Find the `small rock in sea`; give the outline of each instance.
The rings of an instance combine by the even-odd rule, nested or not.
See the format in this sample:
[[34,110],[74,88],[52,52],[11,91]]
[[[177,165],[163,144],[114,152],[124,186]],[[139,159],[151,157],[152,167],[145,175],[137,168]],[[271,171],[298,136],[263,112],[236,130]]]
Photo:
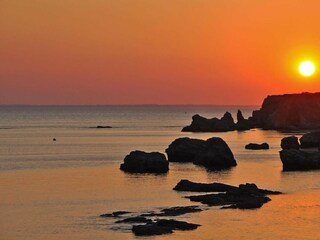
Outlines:
[[268,143],[257,144],[255,143],[250,143],[246,145],[245,148],[245,149],[254,150],[265,150],[269,149],[269,147]]
[[157,152],[145,153],[147,152],[140,151],[135,151],[130,152],[130,154],[125,157],[124,161],[125,162],[120,165],[120,169],[126,172],[135,173],[164,173],[168,172],[169,168],[169,163],[167,160],[165,155],[161,153]]
[[112,128],[112,126],[105,126],[99,125],[95,128]]
[[140,236],[146,236],[159,235],[173,233],[173,230],[183,230],[181,231],[188,230],[192,230],[196,229],[201,225],[195,224],[194,224],[182,221],[178,221],[173,219],[158,219],[154,221],[156,222],[146,224],[144,225],[136,225],[132,227],[132,231],[135,235]]
[[284,149],[298,149],[296,150],[300,149],[300,145],[297,137],[295,136],[288,136],[290,137],[286,137],[281,140],[281,148]]

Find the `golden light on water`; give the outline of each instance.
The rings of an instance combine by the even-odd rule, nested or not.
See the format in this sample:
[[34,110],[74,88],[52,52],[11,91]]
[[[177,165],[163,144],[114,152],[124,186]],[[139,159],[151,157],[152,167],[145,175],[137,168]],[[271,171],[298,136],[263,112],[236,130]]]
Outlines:
[[314,74],[314,73],[316,69],[314,63],[310,61],[305,61],[301,62],[299,66],[299,70],[300,74],[306,77],[308,77]]

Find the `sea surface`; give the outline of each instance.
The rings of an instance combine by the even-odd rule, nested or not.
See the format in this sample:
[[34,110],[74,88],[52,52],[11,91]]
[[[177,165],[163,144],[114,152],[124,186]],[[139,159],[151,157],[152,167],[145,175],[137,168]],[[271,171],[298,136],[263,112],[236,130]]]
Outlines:
[[[291,134],[257,129],[242,132],[210,133],[181,133],[182,127],[190,124],[192,115],[196,113],[208,117],[221,117],[225,111],[229,111],[235,116],[239,107],[247,118],[256,107],[170,106],[0,106],[0,239],[7,240],[93,239],[97,240],[140,239],[221,239],[245,240],[262,239],[289,239],[320,240],[320,171],[294,172],[282,172],[282,166],[279,156],[281,138]],[[131,232],[129,225],[114,224],[115,219],[103,219],[98,215],[114,211],[123,210],[139,213],[157,210],[165,207],[195,205],[182,196],[189,195],[171,190],[182,178],[200,182],[220,182],[237,185],[243,183],[255,183],[261,188],[283,191],[285,195],[271,196],[272,201],[257,210],[240,210],[230,209],[224,210],[214,207],[202,212],[185,215],[175,218],[202,225],[196,231],[178,231],[173,234],[154,237],[135,237]],[[163,152],[174,139],[185,136],[195,138],[205,139],[215,136],[224,138],[234,154],[239,166],[223,171],[208,171],[204,168],[190,164],[172,163],[168,174],[161,175],[143,174],[127,174],[119,170],[119,166],[125,156],[132,150],[158,151]],[[243,148],[249,142],[268,142],[271,150],[250,151]],[[109,125],[113,128],[97,129],[97,125]]]

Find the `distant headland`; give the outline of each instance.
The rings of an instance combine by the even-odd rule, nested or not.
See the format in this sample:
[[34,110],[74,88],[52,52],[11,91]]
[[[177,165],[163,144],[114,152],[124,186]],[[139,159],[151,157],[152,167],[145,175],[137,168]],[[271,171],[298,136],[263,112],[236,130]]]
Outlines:
[[181,131],[188,132],[221,132],[239,130],[237,131],[248,130],[254,128],[261,128],[267,130],[297,130],[320,129],[320,92],[315,93],[286,94],[282,95],[271,95],[266,97],[263,102],[262,107],[258,110],[253,111],[252,116],[247,119],[244,118],[240,110],[237,112],[237,122],[235,123],[232,115],[227,111],[221,119],[216,118],[208,119],[196,114],[192,117],[192,121],[191,125],[184,127]]

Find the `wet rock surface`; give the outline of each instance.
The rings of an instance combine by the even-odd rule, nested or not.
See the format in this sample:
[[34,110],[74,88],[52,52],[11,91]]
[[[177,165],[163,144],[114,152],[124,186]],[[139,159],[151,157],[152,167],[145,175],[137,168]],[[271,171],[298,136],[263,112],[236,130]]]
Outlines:
[[173,141],[166,150],[167,155],[170,162],[192,162],[197,165],[201,165],[211,169],[218,169],[229,168],[237,165],[236,161],[232,152],[229,147],[223,139],[216,137],[210,138],[206,140],[196,139],[186,138],[179,138]]
[[265,150],[269,149],[269,147],[268,143],[263,143],[259,144],[255,143],[250,143],[246,145],[245,148],[245,149],[252,150]]
[[125,157],[124,162],[124,163],[120,165],[120,169],[126,172],[135,173],[164,173],[168,172],[169,168],[169,164],[164,154],[156,152],[147,153],[142,151],[132,151],[130,154]]

